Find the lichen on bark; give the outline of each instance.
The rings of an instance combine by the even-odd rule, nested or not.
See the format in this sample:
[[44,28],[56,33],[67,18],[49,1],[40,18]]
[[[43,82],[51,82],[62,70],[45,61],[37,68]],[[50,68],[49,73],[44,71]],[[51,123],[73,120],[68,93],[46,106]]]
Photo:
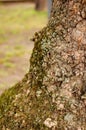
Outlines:
[[[1,102],[0,109],[0,129],[3,130],[60,130],[86,130],[86,8],[86,0],[53,0],[53,6],[50,19],[46,27],[39,32],[35,34],[33,40],[35,43],[33,51],[30,62],[30,68],[29,72],[25,75],[24,79],[19,83],[17,87],[20,86],[17,92],[13,93],[13,98],[10,94],[9,97],[5,94],[1,96],[0,100],[5,99]],[[14,85],[14,90],[18,89]],[[13,90],[11,90],[12,95]],[[9,89],[7,92],[9,93]],[[9,99],[9,103],[8,100],[6,100]]]

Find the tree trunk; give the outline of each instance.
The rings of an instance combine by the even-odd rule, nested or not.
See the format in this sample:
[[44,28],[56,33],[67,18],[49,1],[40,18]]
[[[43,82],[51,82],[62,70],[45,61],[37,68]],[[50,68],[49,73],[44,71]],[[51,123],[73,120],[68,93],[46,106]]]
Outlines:
[[48,12],[48,18],[50,18],[51,11],[52,7],[52,0],[47,0]]
[[46,2],[45,0],[35,0],[35,9],[39,11],[42,10],[46,9],[45,8]]
[[37,33],[35,33],[33,40],[35,43],[33,51],[30,62],[30,70],[25,76],[23,80],[12,88],[3,94],[0,99],[0,130],[86,130],[86,0],[53,0],[53,6],[50,19],[47,26]]

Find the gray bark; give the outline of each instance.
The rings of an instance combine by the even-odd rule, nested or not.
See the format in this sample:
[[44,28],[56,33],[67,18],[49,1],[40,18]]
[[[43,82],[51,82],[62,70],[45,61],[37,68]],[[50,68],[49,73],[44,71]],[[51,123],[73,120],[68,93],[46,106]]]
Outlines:
[[48,17],[50,18],[51,11],[52,5],[52,0],[47,0],[48,10]]

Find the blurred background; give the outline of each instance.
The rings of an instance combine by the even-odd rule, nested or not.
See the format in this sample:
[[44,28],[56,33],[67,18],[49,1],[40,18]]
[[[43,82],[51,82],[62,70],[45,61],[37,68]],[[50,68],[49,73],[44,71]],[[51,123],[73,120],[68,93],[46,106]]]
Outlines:
[[[29,70],[29,58],[30,58],[33,47],[33,42],[30,41],[30,38],[33,36],[34,32],[38,31],[42,28],[47,24],[51,6],[50,7],[51,3],[46,0],[0,0],[0,94],[6,89],[9,87],[10,87],[16,83],[23,78],[24,74]],[[48,0],[50,1],[52,0]]]

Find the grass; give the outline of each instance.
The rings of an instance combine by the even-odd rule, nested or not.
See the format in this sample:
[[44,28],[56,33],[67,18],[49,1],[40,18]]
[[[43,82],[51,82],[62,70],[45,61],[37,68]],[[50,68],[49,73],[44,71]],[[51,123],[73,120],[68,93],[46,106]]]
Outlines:
[[6,38],[9,38],[6,36],[11,35],[17,35],[21,33],[25,32],[33,28],[38,28],[43,27],[46,22],[47,15],[45,11],[41,12],[38,12],[34,10],[35,9],[31,7],[25,8],[21,6],[17,6],[16,8],[12,8],[8,7],[8,8],[1,5],[0,6],[1,6],[0,9],[0,37],[1,35],[0,39],[0,43],[3,43],[5,38],[6,41]]
[[[24,55],[25,52],[25,48],[22,46],[21,45],[16,45],[16,46],[14,46],[14,48],[11,49],[11,52],[9,48],[7,49],[7,51],[4,52],[4,56],[3,56],[0,58],[0,63],[3,64],[4,67],[12,68],[15,67],[14,63],[13,63],[13,60],[15,57],[21,57],[22,55]],[[8,46],[9,47],[9,46]]]

